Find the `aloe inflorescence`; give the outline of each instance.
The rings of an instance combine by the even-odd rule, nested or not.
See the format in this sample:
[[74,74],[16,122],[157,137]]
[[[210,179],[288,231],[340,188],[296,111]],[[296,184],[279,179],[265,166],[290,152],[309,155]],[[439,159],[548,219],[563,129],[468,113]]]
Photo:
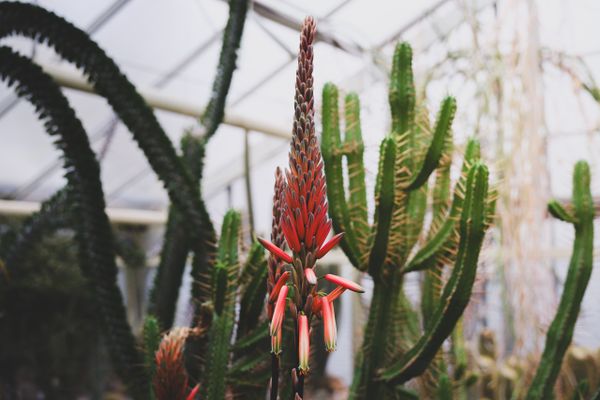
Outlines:
[[[272,340],[272,354],[276,357],[283,351],[297,351],[297,366],[291,371],[294,391],[297,397],[303,397],[304,377],[309,373],[310,335],[311,322],[315,318],[323,319],[326,349],[330,351],[335,350],[337,331],[332,301],[346,289],[362,292],[362,287],[339,276],[327,274],[324,278],[336,284],[338,288],[327,295],[318,291],[317,260],[323,257],[338,243],[342,236],[341,232],[327,240],[332,224],[329,218],[322,158],[315,132],[314,117],[313,68],[313,42],[317,31],[313,18],[309,17],[304,20],[301,33],[294,104],[295,109],[288,169],[285,174],[285,182],[278,172],[276,176],[273,243],[261,238],[261,243],[271,254],[269,278],[269,297],[268,310],[271,315],[270,333]],[[295,349],[282,349],[281,345],[286,308],[294,321]],[[292,255],[286,253],[282,247],[281,232]],[[272,377],[272,389],[277,383],[277,373],[275,365]],[[279,263],[286,264],[285,270],[280,272]],[[275,400],[277,393],[271,392],[271,398]]]

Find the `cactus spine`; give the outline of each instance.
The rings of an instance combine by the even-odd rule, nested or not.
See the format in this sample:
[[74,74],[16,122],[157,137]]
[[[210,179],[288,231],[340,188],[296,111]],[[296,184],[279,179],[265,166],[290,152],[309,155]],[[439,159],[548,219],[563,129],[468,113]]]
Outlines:
[[[416,102],[412,70],[412,50],[408,44],[400,43],[394,54],[389,96],[392,118],[391,133],[381,141],[379,167],[375,187],[375,211],[372,223],[368,222],[365,176],[362,158],[364,146],[361,135],[358,99],[355,94],[347,95],[345,103],[345,138],[341,138],[338,108],[338,90],[333,84],[326,84],[323,90],[323,131],[322,146],[330,207],[334,230],[346,232],[340,245],[353,265],[373,278],[374,290],[362,348],[357,357],[350,398],[390,398],[404,391],[399,384],[422,374],[435,357],[443,342],[452,332],[468,302],[475,277],[478,255],[492,210],[487,167],[479,161],[479,144],[474,140],[468,141],[461,176],[455,187],[451,204],[449,168],[452,150],[451,127],[456,108],[455,100],[450,96],[443,100],[434,126],[430,129],[427,111]],[[424,271],[423,297],[424,331],[420,332],[417,315],[402,291],[404,274],[414,271]],[[420,237],[426,211],[429,176],[437,170],[436,182],[433,188],[433,221],[425,242],[410,260],[409,257]],[[454,263],[449,279],[440,291],[440,275],[443,267]],[[345,156],[348,165],[347,190],[344,181],[342,162]],[[447,386],[448,376],[442,374],[440,385]]]
[[583,297],[591,275],[593,263],[593,230],[594,208],[590,187],[590,172],[588,164],[580,160],[575,166],[573,177],[573,201],[572,209],[567,209],[556,201],[551,201],[548,206],[549,212],[555,217],[563,221],[573,224],[575,231],[575,240],[566,280],[556,315],[548,331],[544,351],[539,365],[526,397],[529,400],[551,398],[555,382],[560,370],[562,360],[571,340]]

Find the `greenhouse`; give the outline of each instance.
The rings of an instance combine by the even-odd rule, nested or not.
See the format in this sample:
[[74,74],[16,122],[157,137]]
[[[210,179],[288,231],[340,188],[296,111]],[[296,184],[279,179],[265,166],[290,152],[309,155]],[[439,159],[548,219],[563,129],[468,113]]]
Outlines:
[[131,0],[41,0],[0,2],[0,400],[57,399],[247,400],[308,399],[600,399],[600,276],[598,272],[600,196],[600,50],[597,40],[600,3],[589,0],[427,0],[418,2],[351,0],[179,0],[170,2]]

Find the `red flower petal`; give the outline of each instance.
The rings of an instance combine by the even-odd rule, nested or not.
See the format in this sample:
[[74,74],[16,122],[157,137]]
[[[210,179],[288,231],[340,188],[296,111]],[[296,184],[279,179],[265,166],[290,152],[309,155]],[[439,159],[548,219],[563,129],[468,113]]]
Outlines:
[[279,292],[274,311],[273,316],[270,327],[270,335],[272,336],[276,335],[278,330],[281,328],[285,312],[286,298],[287,298],[288,290],[288,286],[283,286]]
[[281,288],[286,284],[288,279],[290,275],[290,271],[286,271],[281,274],[281,275],[270,293],[269,299],[269,303],[275,301],[278,295]]
[[356,292],[360,293],[364,293],[364,289],[358,284],[354,282],[336,275],[332,274],[326,274],[325,279],[337,285],[341,286],[346,289]]
[[345,287],[341,286],[337,286],[336,288],[329,293],[326,297],[329,302],[333,303],[333,301],[337,299],[346,289]]
[[187,397],[186,400],[193,400],[199,392],[200,386],[198,383],[190,392]]
[[291,263],[293,262],[293,258],[271,242],[259,237],[258,240],[261,244],[264,247],[272,254],[287,263]]
[[317,259],[321,258],[328,253],[331,249],[337,245],[342,238],[344,234],[343,232],[340,233],[334,236],[319,249],[316,255]]

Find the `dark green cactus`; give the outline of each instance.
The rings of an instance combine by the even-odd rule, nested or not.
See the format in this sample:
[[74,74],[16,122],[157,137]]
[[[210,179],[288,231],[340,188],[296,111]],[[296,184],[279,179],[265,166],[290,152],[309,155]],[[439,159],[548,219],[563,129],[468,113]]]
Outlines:
[[[341,246],[353,265],[373,278],[374,290],[362,348],[357,356],[350,398],[394,398],[401,383],[424,372],[436,356],[443,342],[452,332],[468,302],[475,276],[479,251],[493,211],[492,191],[488,189],[488,169],[479,161],[479,145],[474,139],[467,143],[461,177],[455,186],[452,202],[449,171],[452,152],[451,127],[456,108],[455,100],[449,96],[443,101],[434,126],[430,128],[427,110],[417,102],[413,80],[411,47],[404,43],[398,45],[394,54],[389,96],[392,118],[391,133],[381,142],[379,167],[375,187],[375,211],[372,224],[368,220],[363,153],[358,101],[355,94],[346,97],[345,121],[346,129],[345,138],[341,138],[338,108],[338,94],[335,85],[326,84],[323,90],[323,125],[322,152],[325,164],[330,212],[335,230],[346,232]],[[418,324],[419,318],[402,291],[403,275],[413,271],[424,271],[422,312],[423,334]],[[432,192],[432,222],[428,234],[422,234],[427,205],[429,176],[435,171],[437,175]],[[441,272],[445,266],[453,264],[452,272],[442,291]],[[345,157],[348,169],[347,188],[344,183],[342,163]],[[426,240],[409,260],[414,248],[422,236]],[[440,378],[449,379],[448,374],[436,374]]]
[[559,219],[573,224],[575,231],[575,239],[569,268],[563,291],[556,315],[547,333],[545,346],[540,363],[526,397],[530,400],[551,398],[555,382],[560,370],[564,355],[571,341],[583,297],[591,275],[593,264],[593,230],[594,206],[590,188],[590,172],[588,164],[580,160],[575,166],[573,177],[573,190],[572,209],[567,209],[555,201],[549,203],[548,208],[551,214]]
[[1,2],[0,7],[0,38],[18,35],[25,36],[50,46],[63,58],[81,68],[84,73],[98,94],[105,97],[115,112],[132,133],[134,138],[146,156],[151,166],[163,183],[173,203],[186,212],[186,221],[192,234],[197,242],[214,242],[214,233],[205,209],[200,201],[198,190],[194,186],[187,170],[182,166],[168,137],[159,124],[154,114],[133,86],[121,72],[113,60],[84,32],[53,13],[34,5],[15,2]]
[[[145,318],[143,329],[144,360],[148,373],[149,380],[152,381],[154,377],[156,368],[155,359],[155,354],[159,347],[161,340],[160,326],[156,318],[150,315]],[[150,398],[154,400],[154,391],[150,390]]]
[[[189,252],[194,248],[194,260],[192,264],[192,274],[194,281],[192,296],[200,306],[210,298],[210,269],[214,261],[212,245],[204,243],[194,245],[193,238],[185,224],[185,210],[178,210],[175,205],[170,208],[165,238],[161,254],[161,261],[152,291],[150,311],[155,311],[162,326],[166,329],[172,325],[177,296]],[[237,53],[241,40],[248,7],[248,0],[229,0],[229,17],[224,32],[220,56],[209,102],[204,113],[200,119],[204,131],[202,136],[194,136],[187,132],[182,139],[182,162],[190,171],[195,186],[200,190],[205,151],[206,145],[221,124],[224,116],[225,104],[236,65]]]
[[209,353],[205,394],[207,399],[221,399],[225,397],[226,375],[230,359],[231,348],[231,339],[235,322],[235,300],[239,271],[238,248],[240,237],[240,228],[241,218],[238,212],[230,211],[225,215],[219,242],[217,260],[213,272],[213,306],[214,312],[209,333]]
[[76,230],[80,251],[82,273],[91,283],[101,323],[116,370],[130,387],[133,396],[140,399],[147,398],[149,391],[147,376],[143,367],[142,356],[136,347],[134,338],[127,321],[120,291],[116,284],[117,269],[110,225],[104,210],[105,206],[100,177],[100,170],[84,129],[67,100],[52,79],[28,59],[19,55],[6,47],[0,47],[0,78],[14,88],[18,96],[28,100],[34,105],[49,134],[57,137],[56,145],[63,152],[66,177],[73,192],[74,201],[73,206],[80,217],[77,222]]

